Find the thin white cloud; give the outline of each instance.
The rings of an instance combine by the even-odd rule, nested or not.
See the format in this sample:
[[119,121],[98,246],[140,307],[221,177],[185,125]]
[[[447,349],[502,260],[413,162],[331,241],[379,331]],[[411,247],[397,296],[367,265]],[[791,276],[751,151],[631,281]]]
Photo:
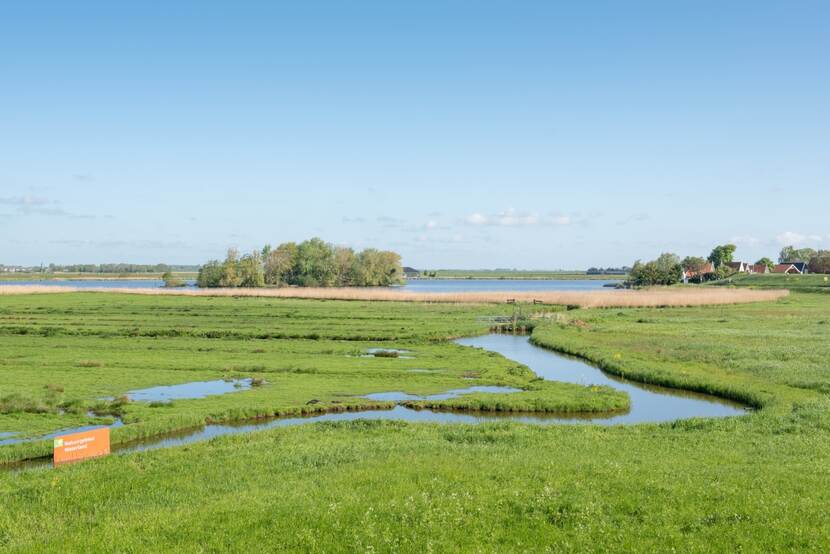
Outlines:
[[64,217],[80,219],[91,219],[96,217],[92,215],[71,213],[60,206],[59,202],[43,197],[28,195],[21,196],[0,197],[0,205],[4,205],[16,207],[16,216],[23,216],[36,215],[58,217]]
[[129,248],[152,249],[179,248],[189,248],[193,246],[181,240],[172,241],[140,239],[142,240],[104,240],[102,241],[94,240],[62,239],[60,240],[50,240],[50,244],[73,247],[112,248]]
[[46,198],[28,195],[5,197],[0,198],[0,204],[21,207],[43,206],[52,203]]
[[617,220],[616,224],[620,226],[625,225],[632,223],[643,222],[649,220],[649,214],[645,213],[637,213],[621,219]]
[[511,208],[495,214],[483,214],[479,212],[472,213],[464,218],[464,222],[469,225],[482,226],[521,227],[539,225],[562,226],[571,224],[572,220],[570,216],[561,214],[554,214],[540,215],[534,212],[528,212],[518,211]]
[[820,243],[823,241],[823,236],[813,234],[807,235],[791,231],[787,231],[780,234],[776,237],[777,242],[782,246],[790,246],[788,245],[799,246]]
[[762,242],[759,238],[751,236],[735,236],[730,239],[730,243],[740,246],[757,246]]
[[472,225],[486,225],[488,222],[488,218],[480,213],[474,213],[469,215],[465,218],[465,222]]

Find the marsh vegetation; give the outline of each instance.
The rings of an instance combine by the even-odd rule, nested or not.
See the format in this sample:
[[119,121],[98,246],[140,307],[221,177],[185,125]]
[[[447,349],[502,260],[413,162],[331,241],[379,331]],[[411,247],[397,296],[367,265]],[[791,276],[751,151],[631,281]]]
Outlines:
[[[636,426],[534,426],[506,422],[471,426],[379,421],[328,422],[226,437],[176,448],[113,457],[51,471],[0,472],[0,539],[8,550],[109,550],[116,536],[120,548],[183,549],[196,538],[204,549],[241,548],[283,550],[534,550],[552,544],[588,551],[600,544],[615,550],[825,551],[830,545],[825,506],[830,502],[830,377],[827,372],[830,295],[795,293],[773,301],[731,305],[563,310],[540,305],[532,340],[549,348],[581,355],[618,376],[738,398],[760,409],[741,418],[699,419]],[[112,432],[118,442],[206,421],[388,406],[384,403],[344,395],[396,389],[423,396],[476,383],[524,388],[535,383],[528,369],[506,358],[445,342],[448,338],[485,333],[496,305],[354,302],[181,295],[64,294],[3,297],[0,303],[0,353],[3,393],[38,399],[58,392],[63,399],[94,398],[153,385],[182,383],[228,375],[264,378],[267,383],[244,392],[176,402],[166,408],[133,401],[121,407],[126,424]],[[0,415],[1,432],[51,428],[87,414],[13,413]],[[6,461],[44,453],[37,444],[0,447]],[[370,348],[411,349],[415,359],[360,357]],[[101,363],[79,368],[80,360]]]

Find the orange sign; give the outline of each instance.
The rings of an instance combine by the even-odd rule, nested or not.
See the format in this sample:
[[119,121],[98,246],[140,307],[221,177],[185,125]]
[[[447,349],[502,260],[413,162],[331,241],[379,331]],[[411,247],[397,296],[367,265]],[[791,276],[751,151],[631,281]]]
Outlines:
[[54,439],[53,460],[55,466],[62,464],[110,454],[110,429],[107,427],[58,437]]

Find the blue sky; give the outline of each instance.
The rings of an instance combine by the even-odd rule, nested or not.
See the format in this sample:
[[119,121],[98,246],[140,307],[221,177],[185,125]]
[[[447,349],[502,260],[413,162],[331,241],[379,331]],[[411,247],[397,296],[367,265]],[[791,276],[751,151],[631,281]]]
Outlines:
[[235,245],[243,250],[316,235],[337,244],[395,249],[415,267],[579,268],[626,264],[667,251],[705,255],[714,244],[734,240],[741,258],[773,257],[784,243],[830,249],[830,43],[828,2],[537,2],[448,0],[441,2],[83,2],[11,2],[0,5],[0,263],[137,262],[200,263]]

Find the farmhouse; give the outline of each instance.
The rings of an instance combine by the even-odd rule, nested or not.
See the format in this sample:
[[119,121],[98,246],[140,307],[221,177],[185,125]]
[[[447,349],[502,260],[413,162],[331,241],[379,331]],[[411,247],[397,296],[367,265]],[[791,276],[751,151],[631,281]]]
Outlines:
[[751,265],[744,262],[730,262],[725,265],[731,268],[734,272],[743,273],[751,273]]
[[761,274],[765,274],[770,273],[770,269],[768,265],[761,263],[763,264],[756,264],[752,265],[750,269],[750,273]]
[[785,263],[783,264],[777,264],[774,268],[772,272],[779,274],[800,274],[802,273],[797,266],[793,263]]
[[698,269],[693,268],[689,267],[685,268],[682,274],[682,278],[684,282],[688,282],[691,279],[701,277],[705,275],[710,274],[715,272],[715,268],[713,262],[707,262]]
[[788,262],[796,268],[799,273],[803,274],[807,274],[808,272],[808,263],[803,261],[796,261],[792,262]]

